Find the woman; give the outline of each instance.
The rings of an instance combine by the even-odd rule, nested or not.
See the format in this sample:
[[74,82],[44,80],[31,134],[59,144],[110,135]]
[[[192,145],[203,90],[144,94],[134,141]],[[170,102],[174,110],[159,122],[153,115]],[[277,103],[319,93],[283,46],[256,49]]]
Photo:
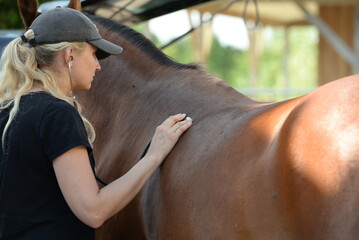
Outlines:
[[127,174],[99,190],[89,160],[89,155],[95,135],[92,125],[77,111],[74,90],[89,90],[95,73],[101,69],[98,60],[122,52],[122,48],[102,39],[95,25],[83,14],[73,9],[57,8],[46,12],[37,17],[26,33],[13,41],[5,48],[1,60],[0,91],[0,131],[2,138],[2,146],[0,150],[0,239],[94,239],[94,229],[100,226],[109,218],[121,210],[139,191],[171,150],[183,132],[191,126],[192,120],[181,114],[169,117],[164,123],[157,128],[147,153]]

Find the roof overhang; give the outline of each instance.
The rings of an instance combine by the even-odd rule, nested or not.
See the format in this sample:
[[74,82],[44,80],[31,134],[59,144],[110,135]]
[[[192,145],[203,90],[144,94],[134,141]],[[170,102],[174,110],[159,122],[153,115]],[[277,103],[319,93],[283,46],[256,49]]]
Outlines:
[[[202,12],[214,13],[221,9],[225,8],[232,1],[228,0],[82,0],[83,11],[119,22],[127,25],[131,25],[157,17],[183,9],[196,10]],[[286,26],[307,24],[307,20],[303,13],[296,4],[295,1],[302,3],[311,14],[318,15],[320,5],[352,5],[354,6],[359,4],[359,0],[268,0],[257,0],[260,20],[262,24],[269,25],[282,25]],[[250,0],[247,9],[245,10],[245,0],[238,0],[230,8],[223,13],[232,16],[242,17],[245,12],[247,20],[256,20],[258,16],[257,17],[254,1]],[[40,10],[46,10],[46,8],[52,8],[55,6],[65,6],[69,1],[64,0],[60,1],[51,1],[41,5]]]

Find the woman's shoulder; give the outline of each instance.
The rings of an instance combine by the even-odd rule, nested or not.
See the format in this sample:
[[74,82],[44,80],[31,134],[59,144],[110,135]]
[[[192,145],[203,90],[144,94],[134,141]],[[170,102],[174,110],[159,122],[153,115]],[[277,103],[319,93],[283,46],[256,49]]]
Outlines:
[[61,99],[55,97],[49,93],[44,91],[39,91],[37,92],[31,92],[26,94],[22,96],[22,99],[24,103],[25,104],[33,106],[43,105],[48,107],[57,108],[75,109],[76,108],[69,103]]
[[61,99],[57,98],[53,96],[49,93],[44,91],[40,91],[36,92],[27,93],[26,95],[22,96],[20,109],[31,112],[32,114],[36,114],[37,111],[39,115],[46,114],[54,114],[59,115],[64,114],[77,115],[78,113],[75,107],[69,103]]

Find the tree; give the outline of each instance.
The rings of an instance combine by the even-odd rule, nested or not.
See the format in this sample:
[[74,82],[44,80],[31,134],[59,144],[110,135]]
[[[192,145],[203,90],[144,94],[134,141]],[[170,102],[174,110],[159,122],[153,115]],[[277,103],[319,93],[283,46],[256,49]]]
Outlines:
[[238,88],[248,86],[249,73],[248,68],[248,58],[246,53],[242,51],[232,47],[226,46],[221,46],[221,45],[216,36],[215,35],[210,56],[208,60],[208,65],[209,71],[213,74],[226,81],[230,85],[235,88]]

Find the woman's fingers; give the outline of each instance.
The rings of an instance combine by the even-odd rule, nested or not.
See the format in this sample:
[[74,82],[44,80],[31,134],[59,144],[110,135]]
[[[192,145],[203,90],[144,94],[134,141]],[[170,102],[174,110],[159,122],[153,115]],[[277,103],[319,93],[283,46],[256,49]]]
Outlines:
[[186,114],[179,114],[171,116],[165,120],[162,124],[164,126],[172,127],[173,125],[182,120],[186,117]]
[[165,120],[161,127],[165,128],[169,130],[169,133],[175,133],[175,135],[177,138],[186,130],[191,126],[192,120],[192,119],[185,114],[176,114],[178,115],[174,115]]
[[180,135],[191,126],[192,122],[192,119],[190,117],[186,117],[186,118],[182,120],[175,123],[173,127],[175,134],[176,132],[179,136]]

